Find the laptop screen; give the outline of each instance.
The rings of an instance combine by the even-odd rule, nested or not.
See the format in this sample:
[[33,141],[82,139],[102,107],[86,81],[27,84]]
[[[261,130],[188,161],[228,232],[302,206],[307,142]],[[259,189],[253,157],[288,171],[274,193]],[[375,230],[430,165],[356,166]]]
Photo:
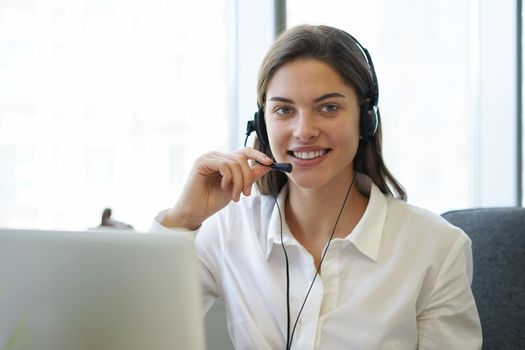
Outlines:
[[57,231],[15,230],[1,229],[0,234],[0,349],[77,350],[188,349],[204,349],[204,335],[195,254],[192,242],[181,234],[147,234],[128,232],[102,231],[71,232]]

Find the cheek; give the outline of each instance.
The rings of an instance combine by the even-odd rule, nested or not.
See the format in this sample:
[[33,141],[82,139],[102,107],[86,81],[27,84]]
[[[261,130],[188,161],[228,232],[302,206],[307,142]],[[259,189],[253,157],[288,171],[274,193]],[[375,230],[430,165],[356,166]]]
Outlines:
[[357,114],[351,121],[349,126],[350,130],[350,132],[349,134],[351,139],[356,142],[358,143],[359,142],[360,132],[360,122],[359,117]]
[[333,134],[335,138],[333,140],[335,144],[343,146],[340,149],[345,151],[349,158],[354,158],[356,152],[359,145],[359,136],[360,138],[359,125],[356,123],[352,123],[345,126],[335,129]]
[[356,116],[352,116],[347,119],[335,124],[331,126],[332,132],[342,139],[346,139],[348,140],[352,139],[359,138],[360,131],[359,124],[359,120]]

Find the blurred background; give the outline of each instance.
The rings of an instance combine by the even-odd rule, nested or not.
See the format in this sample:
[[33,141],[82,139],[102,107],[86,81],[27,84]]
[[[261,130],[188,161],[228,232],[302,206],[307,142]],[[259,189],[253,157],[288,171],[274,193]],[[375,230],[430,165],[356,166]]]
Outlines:
[[472,207],[523,205],[522,44],[522,1],[454,0],[325,0],[203,0],[199,1],[163,0],[0,0],[0,227],[58,229],[83,229],[99,225],[103,208],[112,208],[114,216],[140,230],[146,230],[159,210],[174,205],[195,158],[208,150],[233,150],[243,146],[245,126],[256,110],[256,80],[259,63],[277,34],[288,27],[304,23],[334,25],[356,36],[372,55],[379,81],[379,101],[384,129],[384,153],[387,165],[408,191],[408,202],[437,212]]

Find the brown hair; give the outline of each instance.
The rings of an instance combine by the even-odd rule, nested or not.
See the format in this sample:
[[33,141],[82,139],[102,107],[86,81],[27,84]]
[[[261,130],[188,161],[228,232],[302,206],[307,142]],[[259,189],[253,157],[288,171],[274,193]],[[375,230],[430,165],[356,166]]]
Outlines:
[[[323,62],[329,65],[338,72],[346,83],[354,88],[362,107],[365,101],[369,101],[373,93],[374,83],[371,70],[361,48],[349,34],[339,29],[327,26],[302,25],[290,29],[282,33],[273,44],[264,58],[259,71],[257,90],[259,109],[264,111],[267,90],[269,82],[277,70],[285,64],[300,58],[312,58]],[[406,200],[406,193],[403,187],[394,177],[387,168],[382,157],[382,131],[380,115],[378,111],[378,124],[376,134],[370,139],[361,139],[353,164],[355,171],[368,175],[384,194],[397,197]],[[287,176],[280,172],[273,171],[264,175],[257,183],[261,194],[277,194],[288,181]],[[273,158],[269,145],[263,144],[255,138],[254,148]]]

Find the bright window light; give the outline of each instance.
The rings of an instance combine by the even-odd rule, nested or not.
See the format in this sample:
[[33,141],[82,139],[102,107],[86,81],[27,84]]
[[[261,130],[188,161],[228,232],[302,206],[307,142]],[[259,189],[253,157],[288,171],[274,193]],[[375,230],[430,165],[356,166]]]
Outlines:
[[143,0],[134,1],[110,0],[8,0],[0,5],[0,152],[0,226],[81,229],[98,226],[103,208],[110,207],[116,219],[130,224],[139,230],[146,230],[157,211],[173,205],[195,158],[209,149],[224,149],[228,143],[227,96],[227,44],[228,36],[226,0],[183,1]]

